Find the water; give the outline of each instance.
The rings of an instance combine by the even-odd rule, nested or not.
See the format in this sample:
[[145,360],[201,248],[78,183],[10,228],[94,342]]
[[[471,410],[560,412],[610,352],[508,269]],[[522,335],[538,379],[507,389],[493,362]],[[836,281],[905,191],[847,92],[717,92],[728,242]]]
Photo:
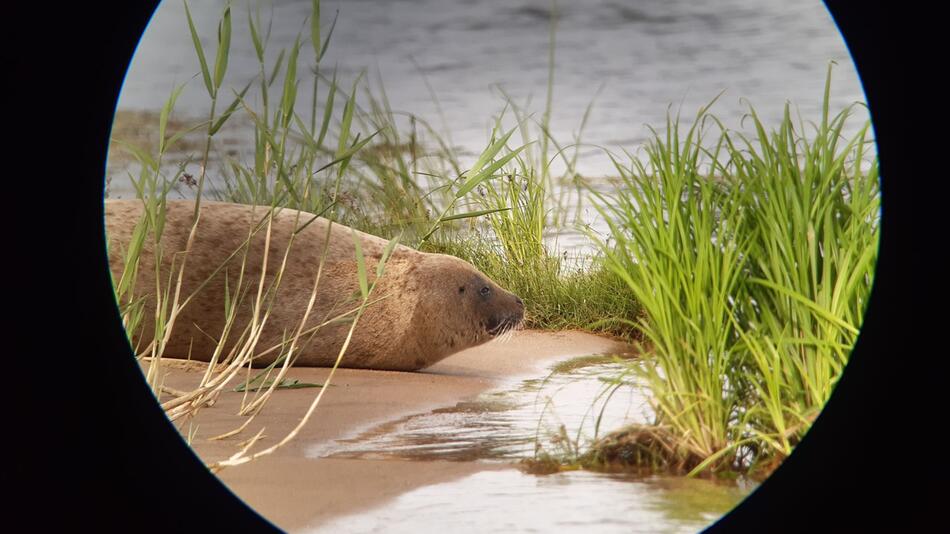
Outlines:
[[[537,476],[511,469],[483,471],[455,481],[415,489],[377,508],[314,527],[306,532],[416,532],[448,527],[457,532],[696,532],[712,523],[740,502],[752,487],[676,477],[636,477],[632,475],[576,471]],[[622,364],[582,358],[544,378],[531,379],[480,395],[477,399],[449,408],[416,415],[370,429],[351,438],[311,447],[307,454],[312,457],[360,458],[369,461],[380,460],[509,462],[534,455],[536,436],[546,452],[563,452],[567,443],[584,445],[597,435],[596,418],[600,416],[600,434],[633,423],[647,423],[654,418],[642,385],[627,377],[608,402],[604,393],[612,390],[606,383],[627,367]]]
[[570,446],[582,446],[599,434],[633,423],[649,423],[654,416],[645,391],[629,377],[616,389],[606,382],[624,371],[625,365],[617,363],[599,363],[553,373],[543,378],[528,379],[515,386],[503,387],[483,394],[472,401],[460,403],[453,407],[410,416],[369,430],[349,438],[311,448],[307,456],[377,459],[394,458],[421,460],[467,460],[509,461],[533,456],[537,437],[548,452],[556,453]]
[[457,481],[427,486],[405,493],[381,508],[340,518],[300,531],[313,534],[337,532],[360,533],[414,533],[450,529],[453,534],[494,532],[517,533],[695,533],[707,527],[738,504],[746,491],[701,480],[661,478],[635,479],[619,475],[607,475],[581,471],[542,476],[527,475],[515,470],[480,472]]
[[[824,6],[818,1],[757,0],[667,1],[574,0],[560,2],[557,28],[551,133],[563,146],[575,143],[587,105],[594,103],[582,135],[577,170],[601,189],[609,189],[603,177],[617,175],[603,148],[622,156],[625,149],[635,154],[650,134],[647,124],[663,131],[667,112],[681,110],[687,124],[700,107],[725,91],[712,110],[729,128],[750,131],[741,121],[751,102],[767,127],[780,120],[786,100],[794,103],[804,120],[819,121],[827,64],[835,60],[830,106],[834,112],[865,97],[845,44]],[[338,82],[346,89],[364,69],[377,93],[380,81],[394,110],[414,114],[432,125],[459,151],[462,165],[470,164],[486,145],[494,118],[505,107],[501,90],[540,119],[547,91],[550,1],[544,0],[323,0],[324,37],[337,9],[340,15],[323,63],[324,74],[338,65]],[[175,85],[188,82],[176,105],[178,117],[206,117],[210,107],[181,2],[163,2],[156,12],[134,56],[119,101],[119,110],[159,110]],[[247,25],[247,1],[232,2],[234,31],[224,94],[229,96],[259,72]],[[308,40],[310,0],[275,0],[267,63],[273,65],[280,49],[289,49],[300,31]],[[194,2],[190,9],[209,61],[213,61],[216,45],[216,27],[224,1]],[[594,248],[582,231],[567,229],[547,239],[550,250],[575,256],[587,256]],[[296,108],[301,117],[309,118],[312,79],[307,70],[313,59],[308,41],[301,52],[299,96]],[[231,122],[245,121],[245,137],[222,131],[228,153],[245,162],[253,161],[247,149],[252,145],[249,123],[240,115]],[[122,166],[110,167],[110,195],[122,198],[134,194]],[[593,208],[582,207],[578,223],[605,234],[606,226]],[[867,115],[861,109],[843,133],[855,133]],[[262,1],[265,25],[272,5]],[[250,103],[259,107],[260,97],[251,92]],[[552,171],[559,173],[564,166],[556,159]],[[275,99],[283,78],[275,82]],[[188,172],[198,173],[194,162]]]
[[[713,109],[728,126],[736,128],[748,108],[739,98],[751,101],[767,124],[779,120],[786,99],[798,105],[804,119],[818,120],[828,60],[837,61],[830,100],[834,110],[865,98],[844,42],[821,1],[770,0],[667,1],[574,0],[560,2],[556,42],[552,135],[562,143],[571,143],[590,100],[597,96],[582,141],[617,151],[621,146],[634,151],[650,134],[644,125],[663,126],[668,106],[682,106],[685,119],[722,91],[726,92]],[[393,109],[414,113],[450,133],[451,141],[473,156],[485,146],[493,116],[503,108],[499,85],[519,104],[533,98],[530,110],[542,113],[548,73],[549,2],[545,0],[323,0],[322,17],[326,26],[339,9],[339,19],[322,63],[327,69],[339,64],[339,79],[346,88],[361,70],[380,74]],[[160,109],[172,88],[199,73],[181,2],[162,2],[138,47],[120,97],[119,109]],[[234,2],[232,49],[225,86],[241,87],[259,71],[247,27],[245,2]],[[307,37],[310,0],[279,0],[273,3],[274,20],[268,54],[271,66],[280,48],[290,48],[301,29]],[[214,59],[216,23],[225,2],[194,2],[190,8],[210,62]],[[183,114],[204,117],[210,105],[200,77],[191,80],[176,105]],[[580,170],[588,176],[616,174],[606,157],[593,147],[584,150]],[[300,95],[309,95],[311,81],[301,65]],[[309,97],[298,102],[299,114],[309,118]],[[309,43],[300,56],[311,63]],[[436,95],[445,118],[441,118],[431,92]]]

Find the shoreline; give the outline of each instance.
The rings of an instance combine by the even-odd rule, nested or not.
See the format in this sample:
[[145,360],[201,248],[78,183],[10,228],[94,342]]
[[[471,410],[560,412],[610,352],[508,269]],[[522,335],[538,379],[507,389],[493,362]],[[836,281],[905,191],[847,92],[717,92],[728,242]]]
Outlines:
[[[527,330],[517,332],[507,341],[490,343],[462,351],[421,371],[409,372],[339,369],[307,425],[294,439],[275,452],[247,464],[224,469],[216,475],[238,497],[279,528],[295,531],[333,518],[370,509],[417,487],[449,481],[484,470],[512,469],[515,465],[475,462],[311,458],[307,452],[320,445],[355,436],[361,432],[401,417],[456,405],[490,389],[545,374],[548,367],[560,361],[595,354],[630,354],[634,347],[612,339],[577,331],[554,332]],[[225,458],[238,451],[238,445],[264,428],[264,436],[253,449],[264,449],[282,438],[297,424],[319,390],[312,388],[278,390],[243,432],[215,442],[207,439],[234,429],[246,422],[246,417],[236,415],[245,394],[231,391],[232,386],[225,389],[213,406],[203,408],[193,421],[177,424],[183,437],[193,430],[192,450],[206,464]],[[185,390],[199,382],[200,372],[170,367],[165,369],[165,386]],[[292,368],[287,377],[305,382],[323,383],[329,368]],[[247,376],[242,372],[233,384]]]

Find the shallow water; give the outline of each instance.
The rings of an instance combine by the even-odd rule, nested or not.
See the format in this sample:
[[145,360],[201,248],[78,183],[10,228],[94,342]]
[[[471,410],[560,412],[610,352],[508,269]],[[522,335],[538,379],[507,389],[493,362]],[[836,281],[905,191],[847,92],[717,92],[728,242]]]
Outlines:
[[[537,476],[511,469],[484,471],[458,480],[412,490],[379,508],[336,520],[307,532],[418,532],[442,525],[461,532],[694,532],[707,526],[736,505],[751,488],[676,477],[648,477],[579,471]],[[582,447],[596,436],[630,423],[648,423],[653,417],[645,391],[630,377],[624,377],[619,388],[611,387],[627,364],[592,357],[572,360],[547,376],[505,385],[454,407],[418,414],[372,428],[348,439],[311,447],[307,454],[312,457],[338,457],[377,460],[511,462],[534,455],[536,442],[548,453],[564,453],[567,447]]]
[[328,523],[300,530],[309,533],[349,532],[354,533],[404,533],[432,532],[436,529],[450,529],[454,534],[495,532],[516,533],[543,532],[590,533],[695,533],[713,523],[741,500],[746,490],[701,480],[663,478],[635,479],[630,477],[578,471],[539,476],[524,474],[517,470],[482,471],[456,481],[423,487],[404,494],[378,509],[336,519]]
[[569,446],[581,446],[596,436],[628,424],[650,422],[652,412],[643,389],[635,385],[630,378],[625,379],[626,384],[614,389],[603,380],[611,380],[623,371],[625,365],[618,363],[601,363],[550,374],[543,378],[534,378],[484,393],[474,400],[426,413],[414,415],[370,429],[350,438],[313,447],[307,452],[310,457],[397,458],[421,460],[514,460],[534,455],[536,440],[550,453],[557,453]]

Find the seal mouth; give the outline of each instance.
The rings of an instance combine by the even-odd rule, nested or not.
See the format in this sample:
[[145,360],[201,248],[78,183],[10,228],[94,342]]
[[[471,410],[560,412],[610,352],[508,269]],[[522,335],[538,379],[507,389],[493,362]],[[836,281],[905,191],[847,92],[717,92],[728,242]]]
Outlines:
[[522,313],[517,315],[503,316],[494,320],[495,324],[488,327],[486,332],[493,337],[498,337],[520,327],[522,323],[523,317]]

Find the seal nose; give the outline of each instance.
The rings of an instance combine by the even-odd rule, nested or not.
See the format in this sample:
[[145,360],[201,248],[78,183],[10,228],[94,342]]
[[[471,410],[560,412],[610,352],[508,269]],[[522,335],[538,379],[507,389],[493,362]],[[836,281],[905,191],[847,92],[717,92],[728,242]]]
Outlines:
[[524,304],[521,298],[517,296],[515,296],[515,300],[518,305],[522,307],[522,309],[524,308]]

